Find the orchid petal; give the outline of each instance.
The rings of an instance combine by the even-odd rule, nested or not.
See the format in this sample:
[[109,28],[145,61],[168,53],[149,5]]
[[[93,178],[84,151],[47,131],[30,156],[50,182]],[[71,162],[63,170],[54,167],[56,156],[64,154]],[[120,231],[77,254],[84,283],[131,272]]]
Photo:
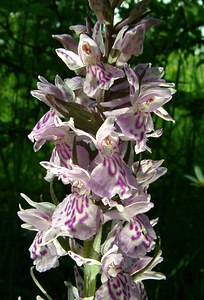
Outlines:
[[101,52],[96,42],[86,34],[81,34],[80,37],[80,39],[78,47],[78,53],[81,60],[83,64],[87,66],[90,65],[96,64],[100,59],[101,55]]
[[84,295],[84,281],[81,276],[76,266],[74,266],[74,273],[76,285],[78,292],[80,297],[83,297]]
[[96,42],[100,49],[102,54],[104,55],[105,53],[105,47],[102,34],[101,30],[101,26],[99,22],[95,22],[97,23],[94,25],[92,37]]
[[115,99],[111,101],[103,102],[101,104],[102,107],[111,108],[113,108],[124,104],[130,101],[130,97],[129,96],[125,96],[127,97],[119,98]]
[[106,119],[99,129],[96,134],[96,141],[99,149],[100,147],[101,149],[102,143],[107,136],[108,138],[108,136],[113,134],[114,130],[114,126],[115,118],[112,118],[110,117]]
[[84,25],[76,24],[78,25],[73,25],[69,27],[69,29],[75,31],[76,34],[79,35],[83,33],[87,33],[87,27]]
[[76,262],[78,266],[87,265],[85,264],[90,265],[101,266],[102,264],[101,262],[94,259],[89,258],[85,258],[77,254],[72,251],[68,251],[68,255]]
[[164,120],[169,121],[175,122],[175,121],[167,112],[164,108],[161,107],[159,108],[158,109],[154,111],[154,113],[164,119]]
[[74,71],[83,67],[84,67],[84,65],[81,60],[79,56],[80,55],[78,55],[71,51],[63,49],[64,48],[55,49],[57,54],[63,61],[68,67],[70,70],[74,70]]
[[166,278],[166,277],[163,273],[154,271],[146,271],[145,273],[141,274],[141,277],[140,274],[137,278],[137,280],[145,280],[149,279],[158,280],[165,280]]
[[83,86],[83,79],[79,76],[78,76],[71,78],[67,78],[64,80],[67,86],[68,86],[73,90],[77,90],[82,88]]
[[124,67],[126,74],[130,87],[130,97],[134,98],[131,101],[133,105],[135,103],[133,102],[136,97],[138,97],[139,93],[139,82],[138,78],[136,74],[128,65],[127,63]]
[[[54,118],[56,114],[54,110],[52,109],[50,109],[37,123],[30,134],[29,133],[28,137],[33,143],[36,139],[36,142],[34,146],[34,150],[37,151],[39,150],[46,141],[46,139],[43,134],[46,129],[48,128],[52,128],[54,124]],[[53,133],[54,135],[54,132]]]
[[97,64],[89,65],[87,68],[87,72],[84,84],[84,92],[90,97],[96,97],[99,93],[101,89],[108,90],[112,85],[116,79],[124,77],[124,72],[120,69],[104,63],[102,62],[98,62]]
[[160,137],[163,133],[163,129],[162,128],[157,130],[156,130],[151,133],[147,133],[146,136],[147,137],[152,137],[156,138]]
[[36,236],[32,244],[29,249],[31,258],[33,259],[33,262],[36,267],[37,271],[42,272],[49,270],[49,269],[57,267],[59,264],[58,257],[62,256],[67,254],[60,245],[57,241],[50,243],[46,245],[41,246],[42,236],[43,238],[43,233],[39,231]]
[[52,37],[62,43],[62,44],[64,48],[74,52],[77,53],[77,49],[78,45],[77,41],[70,35],[68,34],[61,34],[59,35],[52,35]]
[[143,24],[142,26],[140,23],[140,25],[136,25],[134,28],[127,31],[124,36],[121,47],[122,48],[122,52],[128,54],[132,55],[137,56],[142,53],[143,49],[143,45],[145,29]]
[[140,298],[139,292],[137,286],[134,282],[129,274],[122,273],[118,273],[116,277],[110,277],[107,281],[107,282],[102,284],[101,286],[96,292],[95,296],[95,300],[102,300],[106,299],[115,300],[125,300],[123,299],[139,300]]
[[18,212],[17,213],[21,220],[22,220],[28,224],[30,226],[32,226],[32,228],[35,228],[41,231],[46,231],[49,227],[49,221],[51,224],[51,217],[41,211],[34,209],[28,209],[24,210],[20,209],[22,210]]
[[112,219],[116,219],[128,221],[132,218],[137,214],[139,214],[144,213],[148,211],[154,206],[153,203],[141,202],[137,203],[134,203],[125,207],[124,208],[124,209],[120,211],[113,209],[115,210],[111,210],[105,213],[104,214],[104,223]]
[[118,117],[116,121],[124,135],[130,139],[135,140],[136,140],[136,153],[138,153],[146,150],[146,130],[147,118],[147,114],[139,111],[138,111],[133,114],[129,113],[127,113]]
[[59,236],[67,236],[84,240],[90,239],[97,231],[100,221],[101,217],[101,213],[100,208],[92,203],[92,201],[85,193],[80,195],[77,191],[75,191],[64,199],[61,203],[59,203],[54,212],[52,218],[52,225],[50,229],[46,234],[45,242],[51,241]]
[[89,184],[89,175],[87,171],[83,169],[78,166],[71,163],[71,160],[70,163],[71,169],[68,169],[64,167],[61,167],[53,163],[45,161],[39,163],[48,170],[50,170],[56,177],[57,175],[59,179],[61,179],[64,184],[67,184],[72,183],[76,180],[80,180],[80,182],[82,182],[84,186],[88,188]]
[[29,197],[22,193],[20,195],[25,199],[27,203],[31,205],[31,206],[48,215],[52,215],[53,212],[55,208],[55,205],[49,202],[36,202],[32,201]]
[[92,191],[97,195],[101,197],[106,197],[111,198],[118,194],[123,199],[128,198],[131,194],[131,189],[136,187],[136,183],[133,176],[127,168],[125,164],[119,156],[114,156],[110,157],[104,157],[103,162],[96,167],[94,169],[91,174],[91,178],[90,183]]
[[143,256],[148,252],[149,252],[154,248],[155,244],[154,240],[156,239],[156,235],[154,230],[153,229],[147,216],[143,214],[142,215],[138,215],[128,222],[122,229],[117,237],[117,242],[120,249],[127,255],[131,257],[138,257]]

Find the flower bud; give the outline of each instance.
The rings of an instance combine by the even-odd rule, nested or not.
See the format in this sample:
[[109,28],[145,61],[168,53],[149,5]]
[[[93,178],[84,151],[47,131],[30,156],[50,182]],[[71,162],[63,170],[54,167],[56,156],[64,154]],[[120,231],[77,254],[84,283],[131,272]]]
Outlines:
[[89,0],[89,5],[92,10],[93,10],[96,15],[97,18],[100,23],[110,23],[111,19],[111,8],[109,0]]

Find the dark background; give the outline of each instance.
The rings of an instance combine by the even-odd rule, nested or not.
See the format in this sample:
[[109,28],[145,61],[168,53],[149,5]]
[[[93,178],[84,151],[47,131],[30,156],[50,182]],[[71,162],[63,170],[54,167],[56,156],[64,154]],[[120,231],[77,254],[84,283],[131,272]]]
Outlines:
[[[204,171],[204,10],[203,1],[177,0],[167,1],[151,0],[149,7],[152,16],[166,21],[147,33],[144,45],[144,53],[135,59],[135,63],[151,62],[155,66],[163,66],[166,70],[165,80],[175,83],[178,91],[171,102],[165,107],[176,120],[174,125],[155,118],[157,128],[163,127],[164,133],[161,138],[150,141],[153,159],[165,159],[164,165],[168,168],[168,173],[151,186],[150,191],[155,206],[148,216],[155,218],[159,216],[159,223],[156,229],[161,238],[164,261],[156,268],[167,275],[167,281],[153,281],[145,282],[150,300],[193,300],[204,299],[204,187],[194,187],[185,177],[186,173],[194,176],[194,166],[198,165]],[[84,16],[89,12],[88,1],[66,1],[0,0],[0,183],[1,190],[0,201],[0,239],[1,243],[0,268],[0,299],[7,300],[16,299],[20,294],[23,300],[34,299],[39,292],[28,273],[32,264],[28,250],[33,238],[33,233],[20,229],[21,221],[17,219],[18,203],[25,207],[24,200],[19,196],[20,192],[27,194],[32,200],[37,201],[42,193],[45,200],[49,200],[49,186],[43,179],[45,172],[39,165],[40,160],[49,160],[51,150],[47,143],[39,152],[34,153],[32,144],[26,137],[47,108],[44,104],[31,97],[30,90],[36,89],[37,76],[42,75],[52,83],[56,74],[64,78],[73,76],[55,53],[55,49],[61,46],[58,42],[52,39],[51,34],[71,33],[68,26],[75,24],[84,24]],[[43,286],[54,299],[66,299],[66,291],[63,282],[72,277],[72,265],[62,258],[60,268],[36,275]],[[129,9],[121,8],[120,13],[124,16],[128,14]],[[132,6],[132,1],[125,1],[127,5]],[[58,187],[60,193],[64,192]]]

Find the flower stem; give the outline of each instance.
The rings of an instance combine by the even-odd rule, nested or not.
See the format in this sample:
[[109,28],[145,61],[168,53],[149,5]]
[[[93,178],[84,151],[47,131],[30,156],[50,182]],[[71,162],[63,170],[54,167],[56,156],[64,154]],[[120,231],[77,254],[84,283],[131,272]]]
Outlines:
[[51,297],[45,290],[38,281],[35,276],[33,271],[34,267],[31,267],[30,269],[30,273],[33,280],[36,285],[40,290],[46,297],[48,300],[53,300]]
[[[90,297],[95,295],[96,287],[97,275],[100,271],[100,267],[99,266],[86,264],[84,268],[84,297]],[[97,233],[94,238],[94,239],[88,241],[84,241],[84,256],[93,259],[98,260],[100,255],[100,250],[102,231],[102,227],[100,224],[100,226]]]

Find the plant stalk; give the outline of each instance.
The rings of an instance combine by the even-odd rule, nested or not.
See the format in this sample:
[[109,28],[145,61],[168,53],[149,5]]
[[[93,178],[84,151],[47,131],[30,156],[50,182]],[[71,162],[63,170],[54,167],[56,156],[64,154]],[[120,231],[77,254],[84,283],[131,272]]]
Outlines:
[[[84,297],[90,297],[95,295],[97,279],[97,275],[100,271],[100,267],[99,266],[86,264],[84,268]],[[102,225],[100,225],[100,226],[97,233],[94,238],[94,239],[88,241],[84,241],[84,256],[89,258],[92,259],[98,260],[100,255],[101,238],[102,234]]]

